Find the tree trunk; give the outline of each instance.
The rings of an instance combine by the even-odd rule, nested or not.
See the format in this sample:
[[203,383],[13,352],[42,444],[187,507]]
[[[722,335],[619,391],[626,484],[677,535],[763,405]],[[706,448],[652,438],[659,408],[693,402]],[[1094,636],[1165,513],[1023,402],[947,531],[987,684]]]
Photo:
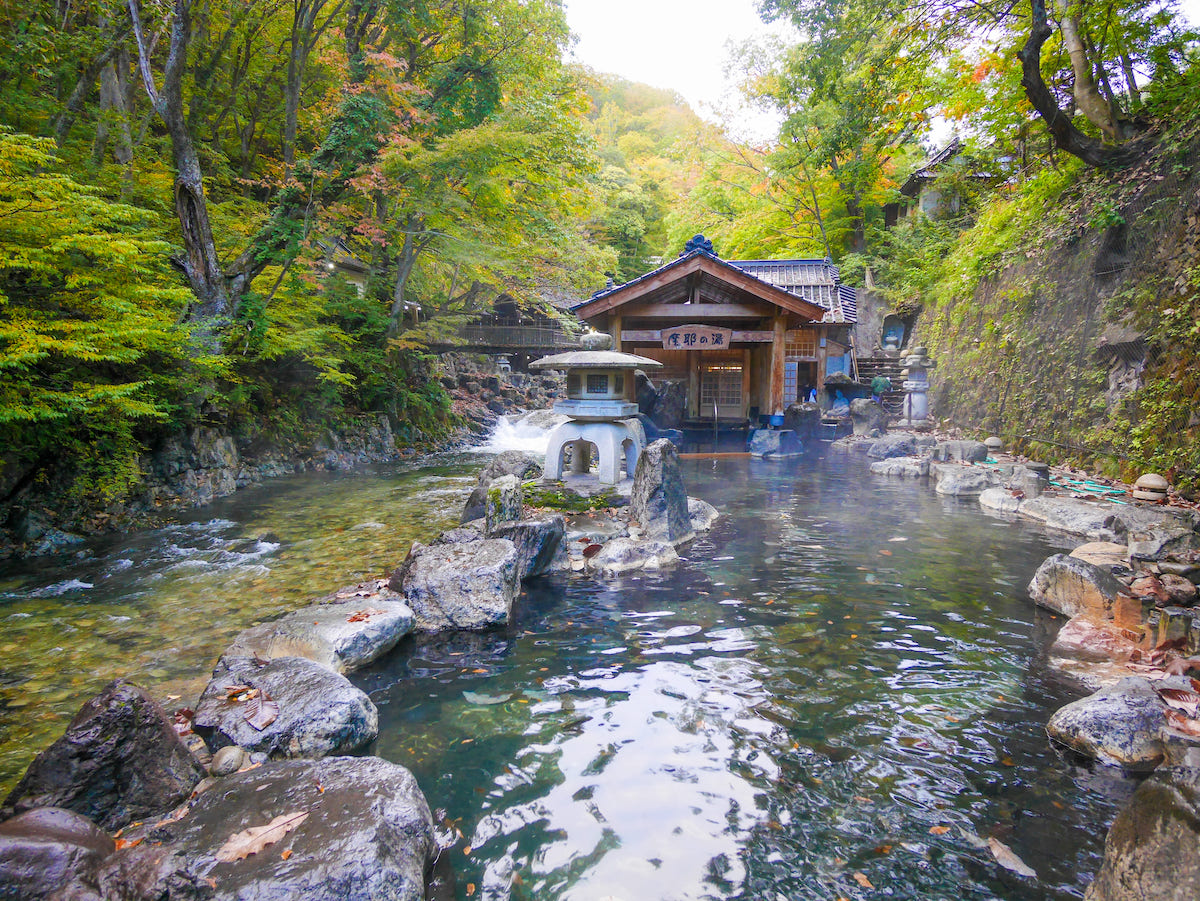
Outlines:
[[1045,0],[1032,0],[1030,34],[1018,55],[1022,65],[1022,85],[1031,104],[1045,122],[1059,148],[1077,157],[1090,166],[1101,168],[1115,168],[1128,165],[1141,156],[1141,150],[1129,144],[1118,146],[1109,146],[1079,130],[1068,115],[1061,110],[1043,78],[1040,68],[1042,46],[1053,32],[1047,21]]
[[175,0],[170,30],[170,40],[161,93],[156,86],[135,0],[127,0],[139,51],[139,64],[148,95],[170,138],[176,174],[175,203],[186,255],[180,262],[198,302],[191,318],[198,320],[207,339],[212,343],[221,320],[233,312],[228,281],[220,265],[207,209],[201,166],[187,123],[183,95],[183,81],[191,32],[190,8],[192,0]]
[[399,333],[407,305],[406,296],[407,283],[415,267],[418,249],[415,231],[419,221],[418,217],[409,214],[404,223],[404,241],[397,264],[397,273],[389,315],[389,320],[386,335],[388,339],[396,338]]
[[1120,115],[1114,104],[1102,95],[1092,73],[1092,67],[1080,34],[1080,23],[1076,12],[1068,11],[1062,17],[1060,28],[1065,48],[1068,52],[1074,76],[1073,95],[1079,109],[1110,143],[1119,144],[1127,138]]

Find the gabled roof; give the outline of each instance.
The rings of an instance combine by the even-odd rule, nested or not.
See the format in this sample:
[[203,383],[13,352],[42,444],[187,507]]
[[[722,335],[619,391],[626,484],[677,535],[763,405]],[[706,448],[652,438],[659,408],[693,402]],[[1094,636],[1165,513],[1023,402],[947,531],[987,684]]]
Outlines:
[[731,265],[800,297],[822,306],[827,311],[821,321],[852,324],[857,322],[857,293],[854,288],[841,284],[838,267],[827,260],[803,259],[769,260],[728,261]]
[[843,299],[847,291],[853,298],[854,290],[838,284],[838,268],[823,260],[726,261],[703,249],[692,249],[666,264],[624,284],[607,288],[571,308],[581,319],[595,316],[651,294],[698,273],[764,300],[811,321],[856,322],[856,302],[846,303]]
[[948,145],[925,161],[922,165],[907,178],[899,190],[902,195],[913,197],[919,192],[921,185],[937,176],[937,170],[940,166],[956,156],[962,151],[963,146],[958,137],[954,137]]

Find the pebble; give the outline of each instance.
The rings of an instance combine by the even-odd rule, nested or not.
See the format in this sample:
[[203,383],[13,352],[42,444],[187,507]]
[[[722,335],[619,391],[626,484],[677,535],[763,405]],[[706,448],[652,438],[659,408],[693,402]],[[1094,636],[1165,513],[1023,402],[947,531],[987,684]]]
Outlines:
[[220,749],[214,754],[210,767],[211,774],[215,776],[226,776],[236,772],[246,763],[247,752],[239,746],[230,745]]

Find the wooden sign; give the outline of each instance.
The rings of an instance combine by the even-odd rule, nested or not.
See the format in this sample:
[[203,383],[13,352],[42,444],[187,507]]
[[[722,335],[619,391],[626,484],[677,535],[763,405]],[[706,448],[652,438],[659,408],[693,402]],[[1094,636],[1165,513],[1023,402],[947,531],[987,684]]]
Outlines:
[[667,349],[686,350],[723,349],[729,348],[733,333],[731,329],[698,325],[684,325],[662,330],[661,334],[663,347]]

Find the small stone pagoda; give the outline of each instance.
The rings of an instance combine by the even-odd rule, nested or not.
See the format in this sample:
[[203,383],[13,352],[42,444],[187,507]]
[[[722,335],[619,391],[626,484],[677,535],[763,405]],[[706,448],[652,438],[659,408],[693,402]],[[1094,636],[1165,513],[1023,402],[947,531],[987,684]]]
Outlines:
[[564,451],[571,448],[571,474],[586,475],[590,470],[592,446],[596,447],[600,483],[613,485],[621,481],[623,468],[625,477],[632,478],[645,443],[644,431],[637,418],[638,406],[628,399],[632,393],[634,369],[659,369],[662,363],[645,357],[612,351],[612,337],[604,333],[590,332],[580,339],[585,350],[551,355],[529,363],[529,369],[566,371],[567,399],[556,402],[553,409],[570,417],[550,434],[543,477],[547,480],[562,479]]

